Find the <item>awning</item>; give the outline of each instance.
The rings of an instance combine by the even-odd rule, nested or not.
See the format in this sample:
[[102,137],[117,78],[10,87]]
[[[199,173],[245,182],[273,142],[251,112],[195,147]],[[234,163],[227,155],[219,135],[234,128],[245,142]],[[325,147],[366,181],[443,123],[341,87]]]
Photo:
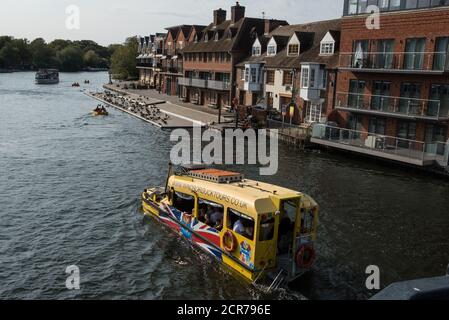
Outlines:
[[162,55],[161,60],[163,60],[167,59],[167,56],[163,56]]
[[176,56],[174,56],[170,59],[174,60],[177,60],[178,58],[177,54]]
[[139,59],[143,58],[144,55],[141,54],[136,58]]

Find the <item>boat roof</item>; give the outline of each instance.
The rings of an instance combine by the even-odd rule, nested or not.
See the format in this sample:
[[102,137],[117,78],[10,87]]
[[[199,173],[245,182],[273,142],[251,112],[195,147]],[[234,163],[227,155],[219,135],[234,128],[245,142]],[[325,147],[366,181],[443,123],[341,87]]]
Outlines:
[[[313,199],[306,195],[300,192],[268,183],[246,179],[240,181],[227,183],[219,183],[197,178],[187,175],[173,175],[169,181],[169,186],[180,192],[189,192],[194,194],[203,199],[213,201],[221,204],[226,203],[227,206],[243,213],[248,213],[253,216],[261,214],[274,213],[277,209],[273,200],[276,199],[288,199],[302,197],[306,205],[313,206],[317,205]],[[233,172],[222,171],[224,176],[232,176]],[[214,176],[220,173],[214,172]]]
[[59,70],[57,69],[39,69],[38,72],[59,72]]

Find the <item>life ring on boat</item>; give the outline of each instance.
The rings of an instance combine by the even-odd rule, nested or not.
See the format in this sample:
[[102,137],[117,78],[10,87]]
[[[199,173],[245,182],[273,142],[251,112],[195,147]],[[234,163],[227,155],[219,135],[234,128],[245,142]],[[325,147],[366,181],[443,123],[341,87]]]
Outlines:
[[226,252],[231,253],[235,251],[237,247],[237,240],[233,233],[230,231],[228,231],[224,234],[223,239],[223,246]]
[[316,258],[316,252],[313,246],[309,245],[302,245],[298,250],[296,254],[295,259],[296,263],[299,268],[308,269],[309,269],[314,265]]

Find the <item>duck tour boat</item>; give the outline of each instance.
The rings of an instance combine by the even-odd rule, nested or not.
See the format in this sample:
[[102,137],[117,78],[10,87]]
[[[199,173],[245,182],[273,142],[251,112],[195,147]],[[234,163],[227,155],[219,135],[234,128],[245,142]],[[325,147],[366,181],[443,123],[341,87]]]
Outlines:
[[293,281],[311,269],[315,263],[316,253],[314,245],[317,237],[318,213],[318,205],[312,198],[302,193],[266,183],[245,179],[242,174],[194,165],[176,167],[170,164],[169,171],[165,187],[156,187],[145,190],[142,195],[143,214],[151,216],[213,257],[227,269],[235,272],[249,282],[266,285],[270,291]]

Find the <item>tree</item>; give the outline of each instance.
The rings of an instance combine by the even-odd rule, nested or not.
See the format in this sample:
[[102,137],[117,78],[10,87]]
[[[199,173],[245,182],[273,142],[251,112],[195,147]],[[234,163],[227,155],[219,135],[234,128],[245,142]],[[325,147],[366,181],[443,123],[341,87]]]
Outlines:
[[27,40],[25,39],[14,39],[12,43],[15,48],[16,48],[18,53],[19,65],[17,65],[17,67],[23,70],[24,69],[29,69],[32,63],[32,54],[29,48],[29,44]]
[[96,52],[92,50],[88,50],[84,55],[84,64],[88,67],[94,68],[98,68],[100,64],[101,61],[100,58]]
[[138,42],[136,38],[129,38],[124,45],[116,47],[111,57],[111,71],[115,78],[120,79],[128,79],[137,78],[138,74],[136,67],[136,57],[138,53]]
[[14,46],[12,42],[7,42],[0,50],[0,60],[1,58],[3,65],[4,63],[4,67],[12,69],[18,68],[20,64],[19,49]]
[[78,46],[72,45],[62,50],[63,51],[58,52],[57,57],[60,63],[61,69],[62,71],[71,72],[81,71],[84,67],[83,52]]
[[57,39],[48,44],[50,48],[51,48],[57,52],[62,50],[71,45],[72,45],[72,41],[69,40]]
[[58,67],[58,63],[55,57],[56,54],[54,50],[47,45],[44,39],[40,38],[37,38],[29,44],[29,48],[32,56],[32,65],[34,69]]

